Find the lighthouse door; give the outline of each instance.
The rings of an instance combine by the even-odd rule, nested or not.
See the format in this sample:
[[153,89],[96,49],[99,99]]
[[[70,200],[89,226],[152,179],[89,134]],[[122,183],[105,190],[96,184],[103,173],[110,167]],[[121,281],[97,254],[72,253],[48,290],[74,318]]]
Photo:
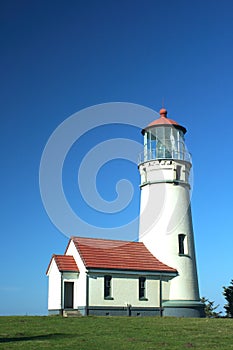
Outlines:
[[73,308],[73,302],[74,286],[74,282],[65,282],[64,285],[64,308]]

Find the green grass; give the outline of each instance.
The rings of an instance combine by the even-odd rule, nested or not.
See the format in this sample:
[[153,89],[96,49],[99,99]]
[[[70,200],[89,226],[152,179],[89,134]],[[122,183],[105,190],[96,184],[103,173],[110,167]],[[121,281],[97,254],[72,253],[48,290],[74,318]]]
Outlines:
[[78,349],[115,349],[119,350],[123,349],[170,349],[212,349],[225,350],[233,349],[233,319],[196,319],[174,318],[144,317],[92,317],[70,318],[38,316],[10,317],[0,317],[0,349]]

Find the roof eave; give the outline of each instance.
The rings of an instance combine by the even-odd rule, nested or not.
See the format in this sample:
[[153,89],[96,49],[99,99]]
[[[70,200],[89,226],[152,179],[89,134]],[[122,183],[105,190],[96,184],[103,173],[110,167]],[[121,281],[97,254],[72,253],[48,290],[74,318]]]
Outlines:
[[79,274],[81,272],[77,270],[76,271],[72,270],[67,270],[59,269],[60,272],[71,273]]
[[144,135],[146,131],[148,131],[150,129],[157,127],[162,127],[160,126],[169,127],[174,127],[174,128],[182,131],[184,135],[187,131],[188,130],[184,127],[180,125],[173,124],[169,124],[169,123],[167,124],[160,124],[150,125],[146,127],[141,130],[142,135]]
[[118,274],[116,273],[123,274],[143,275],[163,276],[170,277],[172,278],[178,275],[178,272],[175,270],[167,270],[169,271],[163,270],[136,270],[130,269],[110,268],[102,268],[96,267],[98,268],[92,267],[87,267],[87,273],[113,273]]

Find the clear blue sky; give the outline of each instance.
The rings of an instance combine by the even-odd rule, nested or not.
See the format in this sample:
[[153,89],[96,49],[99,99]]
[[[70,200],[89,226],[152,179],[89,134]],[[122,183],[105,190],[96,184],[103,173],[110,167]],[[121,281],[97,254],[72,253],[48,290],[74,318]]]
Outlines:
[[[1,63],[0,67],[1,101],[0,105],[1,127],[1,249],[0,314],[47,314],[47,279],[45,274],[51,255],[64,253],[68,238],[51,223],[42,204],[39,187],[39,166],[42,153],[48,138],[58,125],[72,114],[86,107],[102,103],[118,101],[135,103],[160,111],[163,99],[170,116],[188,129],[186,140],[193,157],[194,169],[194,186],[192,205],[200,288],[201,295],[223,305],[222,286],[228,285],[233,276],[232,265],[232,185],[233,163],[232,159],[233,61],[233,4],[231,0],[213,1],[159,0],[149,1],[126,0],[110,1],[49,1],[9,0],[0,2]],[[114,186],[106,180],[105,170],[114,180],[119,174],[119,166],[124,168],[135,187],[135,196],[129,210],[130,218],[138,215],[139,188],[139,177],[132,164],[122,160],[122,165],[110,163],[101,169],[98,179],[98,189],[107,201],[115,196]],[[75,178],[78,164],[78,149],[74,147],[68,157],[65,169],[67,198],[73,201],[76,188]],[[117,128],[118,137],[127,137],[127,133],[141,141],[133,129]],[[126,217],[112,215],[105,218],[113,226]],[[88,208],[82,214],[95,224],[99,216],[89,215]],[[90,134],[92,141],[99,142],[98,134]],[[124,239],[133,239],[130,235]]]

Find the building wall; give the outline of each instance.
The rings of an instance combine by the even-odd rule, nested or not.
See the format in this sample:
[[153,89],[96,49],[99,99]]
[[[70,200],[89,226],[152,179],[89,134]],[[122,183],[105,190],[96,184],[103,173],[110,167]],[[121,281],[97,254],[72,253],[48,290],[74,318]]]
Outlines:
[[100,306],[109,307],[122,306],[126,307],[128,303],[130,305],[137,307],[159,307],[160,300],[159,291],[159,280],[152,277],[146,278],[146,291],[145,295],[147,300],[139,300],[139,285],[138,276],[126,275],[128,276],[112,275],[112,283],[111,281],[112,289],[112,300],[104,300],[104,276],[92,274],[89,278],[89,306]]
[[87,276],[86,269],[80,256],[72,240],[70,243],[67,249],[66,254],[67,255],[71,255],[73,256],[80,271],[78,280],[77,280],[75,292],[75,299],[74,308],[82,307],[85,308],[86,306],[86,287],[87,281],[86,283]]
[[79,293],[79,274],[77,273],[73,273],[63,272],[62,275],[63,286],[62,291],[62,302],[63,300],[62,310],[64,307],[64,288],[65,282],[73,282],[74,284],[74,289],[73,294],[74,292],[74,297],[73,308],[76,309],[77,309]]
[[169,300],[170,294],[170,289],[171,281],[169,280],[163,280],[162,285],[162,299],[165,300]]
[[60,271],[59,271],[54,259],[53,259],[51,263],[51,264],[48,275],[48,309],[51,310],[60,310],[61,308],[61,275]]

